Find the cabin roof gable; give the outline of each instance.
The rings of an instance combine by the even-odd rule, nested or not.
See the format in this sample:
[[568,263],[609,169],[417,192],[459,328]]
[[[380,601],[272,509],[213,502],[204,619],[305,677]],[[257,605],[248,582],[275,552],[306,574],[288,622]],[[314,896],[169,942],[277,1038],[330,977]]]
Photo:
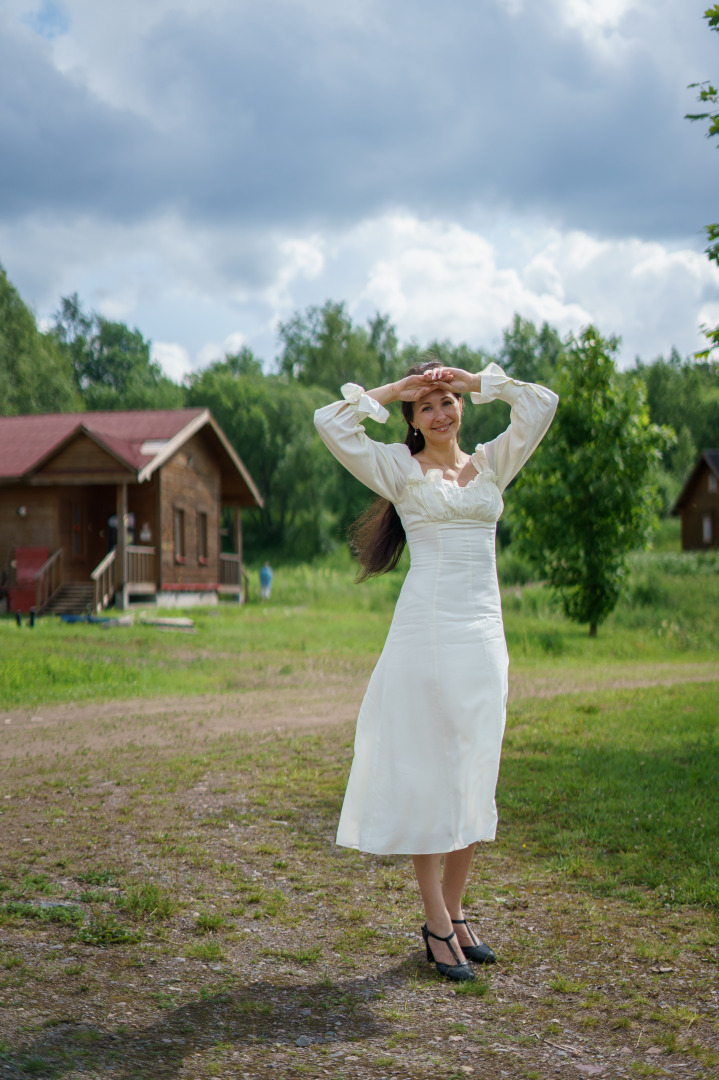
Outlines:
[[208,410],[204,411],[184,428],[140,471],[138,478],[141,482],[149,479],[160,469],[171,460],[187,441],[199,432],[209,436],[219,454],[223,474],[239,474],[242,484],[248,491],[252,501],[260,507],[264,505],[263,500],[250,474],[230,443]]
[[697,461],[674,504],[671,511],[674,516],[679,515],[685,504],[689,499],[699,478],[706,468],[719,478],[719,449],[708,449],[702,451]]
[[65,445],[82,430],[135,472],[141,470],[157,453],[157,442],[165,444],[205,409],[182,409],[173,410],[117,411],[0,417],[0,480],[18,480],[31,473]]
[[47,468],[48,474],[43,482],[51,481],[49,463],[84,435],[116,463],[117,473],[141,483],[147,480],[195,434],[204,429],[208,434],[217,454],[231,494],[245,504],[263,505],[260,493],[245,466],[208,410],[204,408],[185,409],[74,413],[0,417],[0,483],[33,482]]
[[128,463],[121,441],[110,438],[102,439],[81,423],[71,431],[67,436],[54,446],[25,473],[25,478],[31,481],[45,478],[52,480],[55,473],[66,473],[64,460],[72,453],[72,447],[85,437],[97,450],[95,468],[99,467],[100,475],[104,471],[116,474],[126,473],[129,480],[134,472]]

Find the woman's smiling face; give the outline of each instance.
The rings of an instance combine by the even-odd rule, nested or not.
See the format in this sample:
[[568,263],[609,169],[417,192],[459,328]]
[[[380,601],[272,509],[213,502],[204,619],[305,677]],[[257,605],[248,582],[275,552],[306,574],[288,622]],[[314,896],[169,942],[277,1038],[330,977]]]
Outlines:
[[426,442],[443,442],[457,438],[462,416],[462,400],[446,390],[435,390],[430,392],[414,404],[413,417],[413,424],[423,435]]

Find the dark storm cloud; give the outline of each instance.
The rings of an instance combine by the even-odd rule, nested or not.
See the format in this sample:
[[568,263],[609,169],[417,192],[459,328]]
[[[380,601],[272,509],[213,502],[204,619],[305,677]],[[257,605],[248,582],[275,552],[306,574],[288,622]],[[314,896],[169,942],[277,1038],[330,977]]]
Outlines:
[[[52,67],[46,45],[6,26],[0,37],[0,147],[0,215],[6,218],[37,212],[53,215],[81,212],[130,221],[173,207],[192,220],[261,226],[306,227],[314,223],[344,223],[397,206],[422,214],[461,215],[474,206],[541,213],[560,224],[608,235],[685,236],[716,217],[716,165],[699,128],[682,119],[693,103],[684,83],[708,75],[700,14],[684,10],[678,41],[662,40],[672,29],[656,15],[635,16],[631,41],[620,54],[606,55],[559,25],[552,5],[531,5],[520,20],[493,2],[408,0],[365,6],[365,22],[300,4],[267,0],[215,16],[209,8],[200,16],[171,14],[142,41],[131,74],[158,124],[103,103]],[[697,41],[697,73],[668,62],[672,45],[685,52]],[[680,12],[679,0],[664,7]]]
[[147,124],[132,114],[109,108],[53,69],[46,51],[23,33],[15,34],[0,18],[0,216],[10,222],[28,213],[48,214],[89,213],[120,215],[150,207],[154,194],[144,178],[143,160],[153,161],[153,135]]

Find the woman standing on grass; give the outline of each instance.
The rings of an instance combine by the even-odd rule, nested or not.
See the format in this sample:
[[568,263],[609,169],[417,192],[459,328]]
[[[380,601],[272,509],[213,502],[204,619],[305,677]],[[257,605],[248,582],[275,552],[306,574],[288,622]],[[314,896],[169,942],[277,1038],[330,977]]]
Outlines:
[[[494,963],[493,950],[477,941],[463,915],[462,896],[476,842],[494,840],[497,821],[495,794],[506,709],[508,664],[495,562],[495,529],[503,508],[501,493],[528,459],[551,424],[558,398],[548,389],[508,378],[495,363],[476,375],[432,361],[413,366],[404,379],[366,392],[354,383],[341,387],[344,399],[315,412],[315,427],[333,454],[351,473],[381,497],[354,526],[353,545],[362,567],[360,580],[394,568],[407,541],[412,559],[383,652],[373,673],[358,718],[354,757],[337,834],[337,844],[376,854],[411,854],[427,918],[422,930],[428,956],[441,974],[456,981],[475,978],[468,962]],[[511,424],[505,432],[470,455],[461,451],[458,440],[465,392],[479,405],[499,397],[511,405]],[[385,406],[399,399],[408,428],[404,444],[381,444],[369,439],[361,422],[369,417],[382,423],[389,417]]]

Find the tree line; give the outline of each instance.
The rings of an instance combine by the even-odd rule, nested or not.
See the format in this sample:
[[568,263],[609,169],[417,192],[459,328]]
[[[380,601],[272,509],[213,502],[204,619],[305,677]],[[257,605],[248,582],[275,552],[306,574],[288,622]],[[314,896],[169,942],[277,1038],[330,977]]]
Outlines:
[[[617,340],[588,327],[578,338],[515,316],[495,353],[448,341],[400,344],[389,317],[378,314],[364,325],[355,324],[343,303],[331,302],[296,313],[279,327],[279,354],[270,366],[245,348],[188,376],[180,386],[167,377],[151,355],[151,346],[139,330],[84,310],[77,295],[63,298],[50,328],[42,331],[5,274],[0,269],[0,414],[202,406],[209,408],[248,467],[263,496],[265,508],[247,513],[245,536],[247,556],[310,558],[343,542],[348,526],[367,505],[368,492],[333,461],[314,433],[313,410],[339,396],[339,385],[350,380],[370,388],[400,378],[421,353],[431,352],[448,365],[477,371],[493,360],[518,379],[543,383],[560,393],[561,405],[551,432],[518,481],[499,529],[500,544],[513,544],[546,580],[555,583],[569,615],[595,627],[615,601],[621,586],[624,551],[645,539],[653,514],[667,512],[701,450],[719,442],[719,365],[707,357],[682,359],[676,352],[621,372],[616,367]],[[467,452],[498,435],[508,424],[509,410],[503,402],[466,408],[461,443]],[[397,408],[386,425],[372,425],[372,438],[402,442],[406,431]]]

